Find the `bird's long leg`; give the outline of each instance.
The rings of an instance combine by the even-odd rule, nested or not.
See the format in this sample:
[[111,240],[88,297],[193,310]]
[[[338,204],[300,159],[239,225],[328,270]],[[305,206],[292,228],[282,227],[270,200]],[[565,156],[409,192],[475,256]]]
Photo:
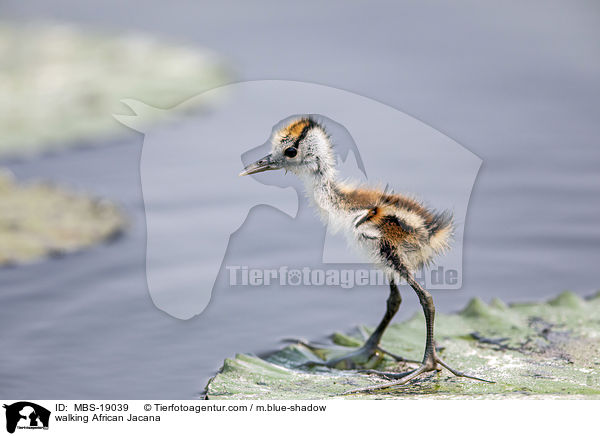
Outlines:
[[377,327],[366,341],[364,346],[369,349],[376,350],[386,329],[397,312],[401,304],[402,300],[399,290],[393,279],[390,279],[390,294],[387,301],[385,314]]
[[390,294],[387,301],[386,311],[382,319],[377,327],[365,342],[363,346],[352,352],[346,355],[322,362],[312,361],[303,364],[310,366],[318,366],[339,367],[347,369],[352,369],[368,362],[372,359],[379,353],[386,354],[399,361],[409,361],[399,356],[383,349],[379,346],[382,336],[400,307],[402,299],[396,284],[392,278],[390,281]]
[[371,392],[404,384],[414,379],[423,373],[438,370],[438,364],[447,369],[456,376],[463,377],[485,382],[494,383],[494,382],[469,375],[453,369],[438,357],[435,349],[434,334],[434,328],[435,308],[431,294],[420,285],[408,271],[404,267],[400,266],[399,271],[409,284],[416,292],[425,315],[426,323],[426,342],[424,356],[420,367],[413,371],[406,373],[396,375],[389,373],[380,373],[389,378],[398,378],[395,381],[379,385],[370,386],[363,388],[346,392],[347,394],[365,392]]
[[[438,364],[450,371],[453,375],[472,379],[485,382],[494,383],[490,381],[463,373],[452,368],[441,359],[439,357],[435,348],[434,333],[434,328],[435,308],[431,294],[420,285],[408,271],[405,271],[404,275],[407,281],[417,294],[420,302],[423,308],[426,320],[427,329],[426,344],[425,352],[422,364],[428,371],[438,369]],[[402,381],[405,383],[410,379]]]

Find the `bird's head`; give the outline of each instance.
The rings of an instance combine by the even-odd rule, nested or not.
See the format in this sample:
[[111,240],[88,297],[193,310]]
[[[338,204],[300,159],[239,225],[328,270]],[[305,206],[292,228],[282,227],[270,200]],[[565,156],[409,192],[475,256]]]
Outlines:
[[292,121],[275,132],[271,138],[272,149],[270,154],[245,167],[240,176],[252,174],[270,170],[284,169],[299,175],[330,175],[334,172],[335,161],[330,140],[323,126],[311,117],[304,117]]

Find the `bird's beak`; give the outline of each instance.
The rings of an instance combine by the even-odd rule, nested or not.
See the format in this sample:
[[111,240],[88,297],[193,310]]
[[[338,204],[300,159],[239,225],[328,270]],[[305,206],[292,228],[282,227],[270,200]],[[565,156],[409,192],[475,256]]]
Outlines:
[[273,160],[271,153],[255,162],[250,164],[246,166],[242,172],[240,172],[239,176],[243,176],[271,170],[281,169],[281,165]]

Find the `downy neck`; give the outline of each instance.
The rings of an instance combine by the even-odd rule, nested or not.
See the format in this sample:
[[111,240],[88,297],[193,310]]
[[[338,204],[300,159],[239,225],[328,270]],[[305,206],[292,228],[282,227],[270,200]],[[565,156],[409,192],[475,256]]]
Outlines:
[[333,168],[326,171],[320,171],[305,173],[299,175],[304,184],[307,197],[320,209],[329,213],[337,209],[336,206],[339,202],[340,193],[338,187],[338,183],[336,180],[336,173]]

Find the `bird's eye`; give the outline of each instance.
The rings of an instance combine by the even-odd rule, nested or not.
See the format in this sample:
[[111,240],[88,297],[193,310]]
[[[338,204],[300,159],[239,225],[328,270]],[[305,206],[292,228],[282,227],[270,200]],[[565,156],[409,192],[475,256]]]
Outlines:
[[292,158],[296,156],[297,154],[297,149],[293,147],[289,147],[284,151],[284,155],[287,157]]

